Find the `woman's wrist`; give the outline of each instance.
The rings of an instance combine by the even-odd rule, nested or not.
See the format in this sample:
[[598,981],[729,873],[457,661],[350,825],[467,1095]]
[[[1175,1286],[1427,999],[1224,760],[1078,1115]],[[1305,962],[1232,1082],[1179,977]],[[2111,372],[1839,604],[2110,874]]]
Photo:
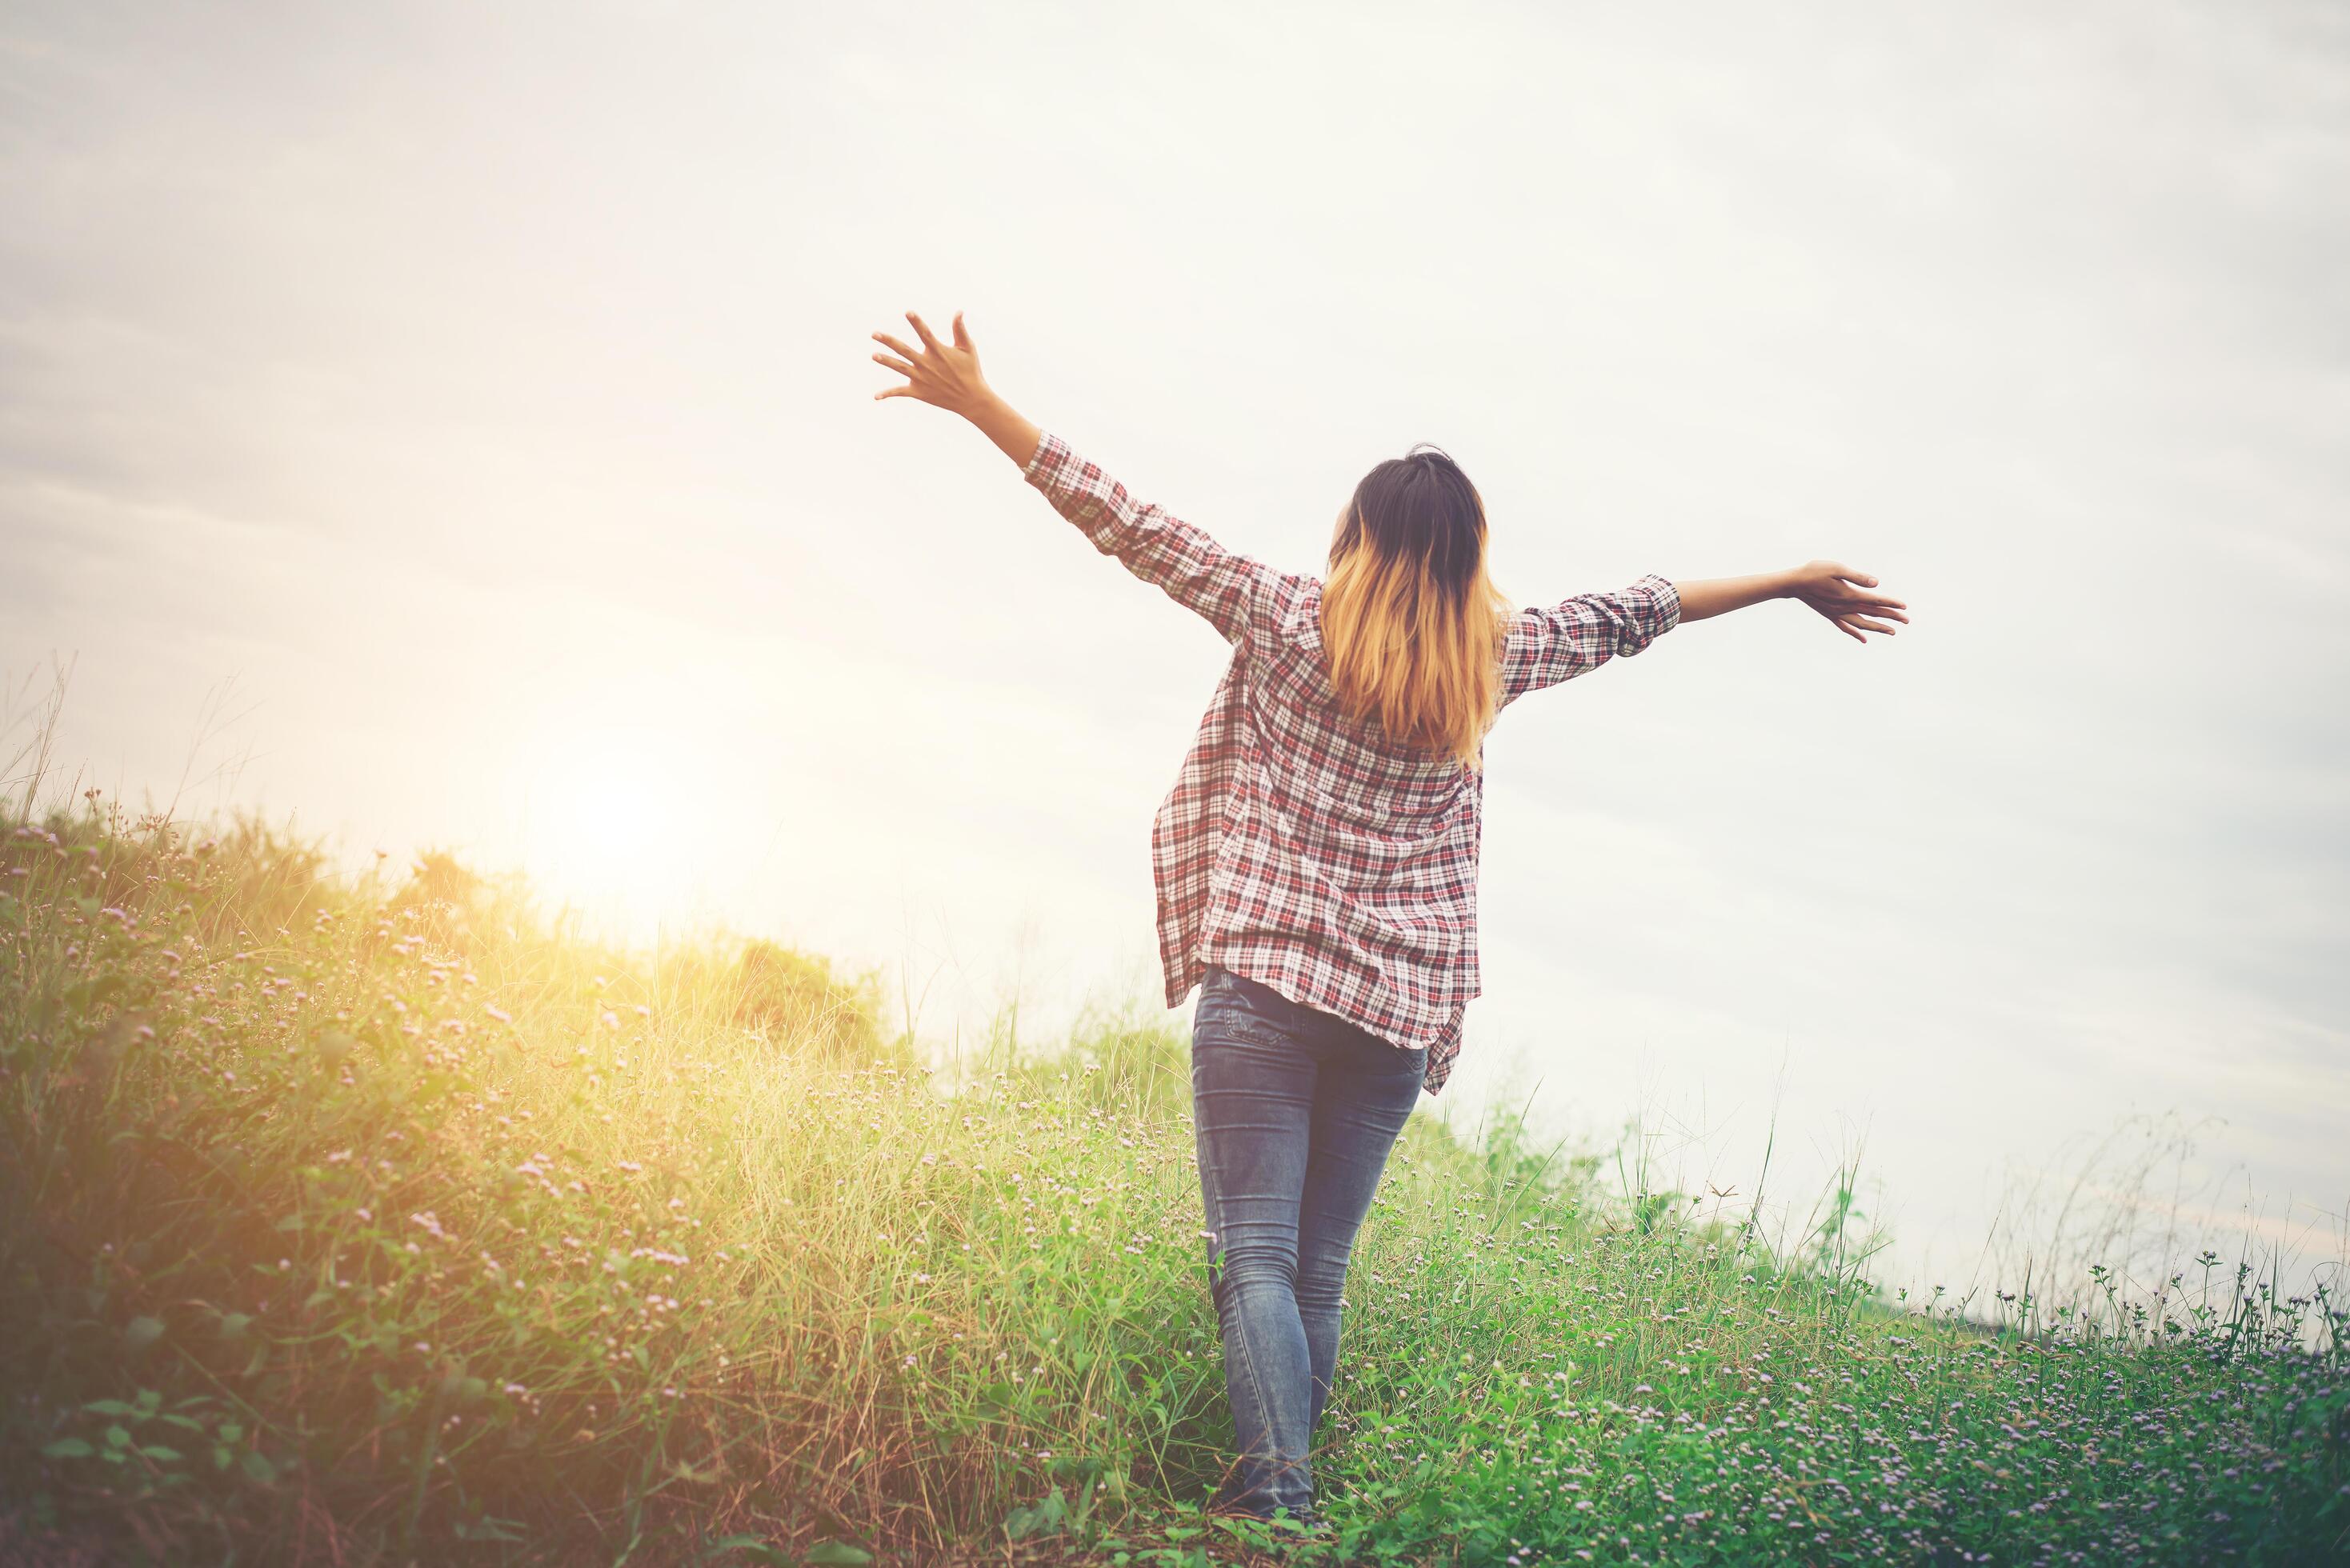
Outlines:
[[1025,470],[1040,442],[1042,433],[1039,427],[1010,407],[990,389],[984,389],[971,407],[962,410],[963,416],[984,434],[1012,461]]
[[1799,573],[1768,572],[1732,577],[1686,580],[1676,583],[1680,607],[1679,619],[1686,623],[1709,618],[1774,598],[1795,596],[1799,582]]

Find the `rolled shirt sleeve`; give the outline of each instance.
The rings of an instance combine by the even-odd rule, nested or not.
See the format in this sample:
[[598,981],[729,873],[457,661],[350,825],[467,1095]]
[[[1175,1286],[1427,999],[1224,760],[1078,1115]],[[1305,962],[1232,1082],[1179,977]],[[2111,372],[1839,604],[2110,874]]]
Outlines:
[[1503,701],[1586,673],[1617,656],[1636,655],[1679,622],[1680,599],[1671,580],[1648,573],[1621,590],[1578,595],[1552,607],[1522,609],[1512,624],[1504,651]]
[[1138,503],[1119,483],[1050,432],[1043,432],[1023,476],[1104,554],[1116,557],[1136,576],[1210,621],[1229,642],[1241,641],[1253,617],[1276,587],[1277,574],[1254,560],[1226,550],[1203,531],[1152,504]]

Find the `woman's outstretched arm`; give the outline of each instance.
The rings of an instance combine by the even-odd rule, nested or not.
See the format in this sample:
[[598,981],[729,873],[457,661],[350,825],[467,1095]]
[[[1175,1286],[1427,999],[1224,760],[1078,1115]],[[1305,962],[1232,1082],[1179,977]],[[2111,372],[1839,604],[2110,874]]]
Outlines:
[[1876,592],[1879,579],[1832,561],[1815,560],[1799,567],[1735,577],[1678,581],[1681,622],[1703,619],[1774,598],[1798,598],[1858,641],[1866,642],[1865,631],[1892,636],[1896,628],[1888,621],[1908,622],[1904,602]]
[[1616,657],[1640,653],[1659,636],[1683,622],[1707,618],[1776,597],[1800,598],[1853,638],[1865,641],[1864,632],[1893,633],[1889,620],[1908,622],[1903,603],[1873,591],[1877,580],[1830,561],[1815,561],[1799,568],[1734,577],[1675,581],[1652,574],[1618,591],[1581,594],[1556,605],[1519,611],[1504,647],[1503,703],[1596,669]]
[[909,379],[906,386],[885,389],[875,397],[910,396],[963,416],[1022,468],[1024,478],[1104,554],[1117,557],[1133,575],[1210,621],[1230,643],[1243,639],[1253,618],[1278,609],[1291,581],[1249,557],[1225,550],[1205,533],[1154,504],[1139,503],[1116,480],[1007,405],[987,384],[960,313],[953,319],[951,343],[940,343],[914,312],[907,318],[925,346],[919,350],[883,332],[872,337],[898,352],[871,358]]

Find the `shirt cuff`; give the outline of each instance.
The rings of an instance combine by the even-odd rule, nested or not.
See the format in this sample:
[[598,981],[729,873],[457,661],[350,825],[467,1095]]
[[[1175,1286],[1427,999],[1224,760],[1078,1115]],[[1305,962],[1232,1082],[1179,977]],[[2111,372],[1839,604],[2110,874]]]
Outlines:
[[1037,488],[1050,493],[1057,477],[1066,471],[1072,454],[1067,444],[1052,432],[1040,431],[1039,439],[1031,458],[1024,468],[1024,480]]
[[1660,635],[1677,626],[1680,614],[1681,607],[1677,587],[1672,581],[1659,575],[1648,574],[1639,579],[1639,585],[1648,588],[1656,604],[1659,619],[1654,635]]

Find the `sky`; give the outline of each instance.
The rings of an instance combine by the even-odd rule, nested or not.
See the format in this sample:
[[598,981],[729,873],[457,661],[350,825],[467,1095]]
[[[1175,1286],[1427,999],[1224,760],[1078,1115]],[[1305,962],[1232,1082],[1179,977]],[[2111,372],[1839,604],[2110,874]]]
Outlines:
[[1854,1159],[1895,1281],[1961,1289],[2056,1241],[2030,1229],[2069,1189],[2129,1201],[2098,1165],[2148,1127],[2193,1138],[2163,1187],[2219,1244],[2248,1232],[2314,1269],[2343,1251],[2350,1147],[2350,21],[2325,5],[825,6],[18,4],[0,37],[0,655],[16,729],[69,661],[57,753],[93,784],[191,815],[256,807],[364,863],[445,846],[644,942],[725,925],[883,969],[923,1035],[947,1042],[1017,1000],[1024,1036],[1049,1035],[1087,1002],[1157,1008],[1148,829],[1228,652],[1217,636],[1097,555],[975,431],[882,388],[868,334],[963,310],[986,373],[1007,400],[1128,484],[1251,556],[1311,570],[1361,472],[1421,440],[1444,445],[1486,499],[1495,576],[1515,600],[1836,559],[1879,576],[1913,620],[1864,648],[1793,603],[1700,622],[1510,711],[1491,738],[1481,922],[1486,980],[1452,1083],[1420,1110],[1462,1126],[1520,1107],[1545,1136],[1607,1145],[1633,1119],[1662,1179],[1724,1187],[1804,1205]]

